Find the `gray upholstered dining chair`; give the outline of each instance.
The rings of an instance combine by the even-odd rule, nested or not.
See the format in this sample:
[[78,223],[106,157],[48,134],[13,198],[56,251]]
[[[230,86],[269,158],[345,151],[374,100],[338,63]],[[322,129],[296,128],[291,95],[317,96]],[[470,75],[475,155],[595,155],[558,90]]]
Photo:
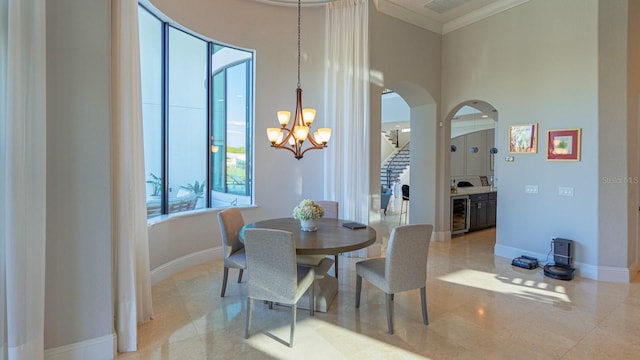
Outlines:
[[388,329],[389,334],[393,334],[393,294],[420,288],[423,321],[424,325],[428,325],[428,319],[426,297],[426,267],[430,240],[433,229],[433,225],[423,224],[416,224],[393,227],[390,237],[385,258],[378,258],[361,261],[356,263],[356,308],[359,308],[362,283],[362,278],[366,279],[372,284],[383,291],[386,295],[386,306]]
[[245,333],[245,339],[248,338],[251,325],[252,307],[252,299],[264,300],[270,303],[275,302],[291,306],[292,312],[289,347],[293,347],[293,342],[296,319],[297,303],[304,293],[308,291],[309,299],[309,315],[314,316],[314,289],[315,271],[311,268],[296,265],[296,249],[292,232],[270,229],[252,228],[244,230],[244,239],[246,251],[247,266],[249,270],[248,285],[247,313]]
[[322,206],[324,210],[324,218],[338,219],[339,209],[339,203],[336,201],[328,201],[325,200],[321,201],[316,201],[316,203]]
[[220,296],[224,297],[227,283],[229,268],[234,268],[239,269],[238,283],[242,281],[243,270],[246,269],[246,259],[244,245],[240,240],[239,233],[244,224],[244,220],[239,208],[235,207],[220,211],[217,215],[221,233],[224,262],[223,282]]

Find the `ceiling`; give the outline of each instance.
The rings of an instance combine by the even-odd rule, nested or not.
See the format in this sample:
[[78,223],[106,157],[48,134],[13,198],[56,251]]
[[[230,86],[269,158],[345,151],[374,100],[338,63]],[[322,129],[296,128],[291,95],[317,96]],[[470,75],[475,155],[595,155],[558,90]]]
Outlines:
[[[524,3],[529,0],[372,0],[378,11],[405,21],[428,30],[441,34],[447,33]],[[296,5],[299,0],[254,0],[261,2],[289,6]],[[335,0],[300,0],[303,6],[322,5]]]
[[[445,34],[524,3],[529,0],[372,0],[378,11],[439,34]],[[462,108],[455,114],[452,128],[457,127],[465,128],[469,124],[473,124],[473,128],[477,128],[481,122],[486,122],[487,128],[491,128],[497,119],[497,113],[490,105],[480,102],[473,102]],[[394,94],[387,94],[383,99],[383,114],[386,108],[390,109],[391,116],[383,117],[383,131],[410,127],[408,107],[401,98]],[[298,5],[298,0],[253,0],[260,2],[283,6],[294,6]],[[302,6],[320,6],[336,0],[300,0]],[[405,111],[397,107],[397,102],[404,103]]]

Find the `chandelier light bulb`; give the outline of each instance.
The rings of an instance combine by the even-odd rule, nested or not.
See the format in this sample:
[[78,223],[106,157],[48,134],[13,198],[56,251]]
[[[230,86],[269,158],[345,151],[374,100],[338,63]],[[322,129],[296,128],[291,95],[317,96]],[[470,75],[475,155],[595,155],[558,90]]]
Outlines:
[[281,141],[282,137],[283,134],[281,129],[279,128],[267,128],[267,134],[269,141],[273,144],[279,143]]
[[301,142],[305,140],[307,137],[309,131],[309,127],[300,125],[299,126],[295,126],[294,130],[294,134],[296,139]]
[[290,117],[291,114],[290,111],[278,111],[277,114],[278,120],[281,126],[284,127],[288,124]]
[[303,116],[303,119],[306,126],[310,126],[314,120],[316,115],[316,109],[312,108],[304,108],[302,112]]
[[329,128],[319,128],[316,132],[317,135],[315,137],[317,142],[323,144],[325,144],[329,142],[331,135],[331,129]]

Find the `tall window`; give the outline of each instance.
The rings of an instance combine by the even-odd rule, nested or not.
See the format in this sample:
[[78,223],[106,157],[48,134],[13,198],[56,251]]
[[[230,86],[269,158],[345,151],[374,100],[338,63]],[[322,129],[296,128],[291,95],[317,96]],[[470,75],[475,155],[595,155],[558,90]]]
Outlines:
[[253,121],[253,53],[208,41],[196,34],[192,34],[171,26],[140,7],[139,15],[145,160],[148,217],[208,207],[225,207],[252,204],[251,128]]
[[213,186],[214,190],[212,202],[237,201],[238,197],[250,196],[250,161],[248,149],[250,123],[249,119],[252,90],[250,53],[218,45],[214,45],[212,57],[213,87],[213,111],[212,122],[213,136],[212,140],[215,146],[212,167],[214,171]]

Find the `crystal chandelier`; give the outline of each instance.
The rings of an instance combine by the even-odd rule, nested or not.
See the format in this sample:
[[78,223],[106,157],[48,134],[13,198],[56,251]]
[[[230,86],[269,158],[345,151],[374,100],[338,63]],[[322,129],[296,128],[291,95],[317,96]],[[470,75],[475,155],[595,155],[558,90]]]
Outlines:
[[[300,83],[300,51],[301,37],[300,33],[301,13],[301,1],[298,0],[298,34],[297,72],[296,106],[293,120],[289,128],[288,126],[291,115],[290,111],[277,111],[277,117],[281,127],[279,128],[267,128],[267,135],[272,147],[291,151],[296,159],[301,159],[306,151],[325,148],[331,136],[331,128],[318,128],[311,137],[310,128],[315,118],[316,112],[315,108],[302,108],[302,91]],[[303,148],[307,139],[310,142]]]

